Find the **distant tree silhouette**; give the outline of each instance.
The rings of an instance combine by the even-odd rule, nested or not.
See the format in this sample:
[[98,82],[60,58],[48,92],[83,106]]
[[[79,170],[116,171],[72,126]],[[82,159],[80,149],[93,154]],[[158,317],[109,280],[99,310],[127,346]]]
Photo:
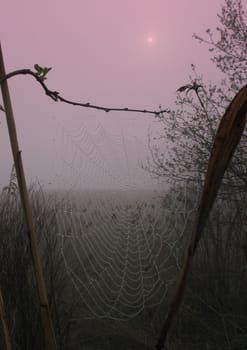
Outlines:
[[[178,88],[176,102],[177,108],[160,118],[160,132],[156,135],[149,135],[149,141],[150,155],[145,168],[156,176],[164,178],[171,183],[178,181],[191,181],[201,183],[207,168],[207,162],[215,134],[221,118],[230,102],[236,94],[247,82],[247,23],[242,0],[225,0],[219,15],[220,24],[214,32],[211,28],[206,30],[206,39],[194,34],[195,39],[208,46],[212,56],[212,60],[223,76],[219,85],[211,83],[207,84],[202,75],[198,74],[195,65],[191,64],[192,70],[189,83]],[[232,162],[229,167],[224,180],[224,190],[238,192],[247,191],[247,155],[246,151],[247,141],[246,130]]]

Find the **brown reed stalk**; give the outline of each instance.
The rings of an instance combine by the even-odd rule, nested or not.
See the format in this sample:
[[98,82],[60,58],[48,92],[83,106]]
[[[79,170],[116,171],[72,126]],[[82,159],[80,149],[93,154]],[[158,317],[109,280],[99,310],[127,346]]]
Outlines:
[[[48,300],[39,251],[37,240],[35,234],[31,208],[27,189],[21,154],[19,147],[14,117],[11,102],[7,81],[5,79],[1,84],[1,88],[9,135],[14,162],[15,165],[18,184],[26,224],[28,237],[30,244],[33,266],[40,304],[41,316],[45,336],[46,348],[48,350],[54,350],[57,348],[56,343],[55,334],[52,321]],[[0,42],[0,79],[6,75],[5,70],[3,56]]]
[[173,298],[170,304],[169,310],[161,331],[156,347],[157,350],[165,349],[168,334],[174,322],[183,298],[190,266],[204,228],[217,195],[222,179],[242,135],[247,121],[247,84],[236,94],[222,118],[216,134],[208,163],[208,167],[196,218],[192,230],[191,240],[187,251],[185,260],[178,282]]

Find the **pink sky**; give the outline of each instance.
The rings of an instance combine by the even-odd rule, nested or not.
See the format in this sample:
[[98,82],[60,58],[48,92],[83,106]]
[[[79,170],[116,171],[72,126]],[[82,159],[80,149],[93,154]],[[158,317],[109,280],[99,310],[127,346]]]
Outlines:
[[[32,68],[35,63],[53,68],[48,77],[47,84],[49,88],[59,91],[65,98],[109,106],[129,107],[145,109],[157,109],[160,103],[165,107],[170,107],[174,102],[176,89],[187,82],[191,63],[195,64],[208,81],[215,78],[215,67],[210,63],[207,48],[195,41],[192,37],[193,33],[203,35],[208,27],[215,28],[218,24],[217,13],[223,0],[188,0],[79,0],[63,1],[10,0],[1,5],[1,21],[0,25],[1,41],[7,72],[23,68]],[[100,123],[110,134],[126,136],[126,141],[137,137],[139,144],[143,146],[142,156],[146,156],[147,129],[151,126],[154,120],[152,116],[117,113],[106,114],[102,112],[57,104],[49,100],[37,84],[29,77],[15,77],[9,83],[19,136],[20,147],[23,151],[26,171],[31,179],[37,176],[45,183],[54,181],[55,162],[60,156],[58,146],[62,134],[55,133],[58,123],[67,130],[79,128],[81,121],[90,134]],[[12,162],[10,154],[5,122],[1,120],[0,129],[0,162],[6,166],[0,177],[0,184],[6,184]],[[136,159],[137,155],[134,148],[128,157]],[[1,112],[0,119],[5,117]],[[147,41],[152,36],[152,42]]]

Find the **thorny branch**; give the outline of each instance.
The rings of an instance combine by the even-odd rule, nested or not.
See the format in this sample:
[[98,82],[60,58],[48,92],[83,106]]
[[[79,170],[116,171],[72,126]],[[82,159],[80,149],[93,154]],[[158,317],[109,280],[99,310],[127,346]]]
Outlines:
[[100,110],[107,112],[115,111],[124,112],[132,112],[141,113],[152,114],[159,118],[162,117],[164,113],[168,113],[171,112],[167,109],[162,110],[160,107],[159,111],[146,110],[146,109],[140,110],[142,109],[123,108],[107,107],[95,105],[88,102],[86,103],[77,102],[66,99],[61,96],[57,91],[50,91],[44,82],[44,79],[36,73],[32,71],[29,69],[20,69],[22,70],[17,70],[9,73],[4,76],[5,77],[0,77],[0,84],[6,80],[13,77],[17,75],[30,75],[34,77],[42,87],[44,90],[47,96],[51,98],[53,101],[58,102],[58,101],[66,103],[71,105],[78,106]]

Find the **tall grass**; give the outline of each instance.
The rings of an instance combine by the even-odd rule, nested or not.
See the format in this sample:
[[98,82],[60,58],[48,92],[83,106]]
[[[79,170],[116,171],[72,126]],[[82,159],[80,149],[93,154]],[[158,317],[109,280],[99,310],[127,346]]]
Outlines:
[[240,211],[246,207],[246,203],[243,198],[239,209],[239,204],[229,199],[224,201],[218,201],[206,226],[205,233],[199,244],[192,266],[182,306],[177,316],[175,324],[171,334],[168,349],[185,350],[201,349],[205,350],[211,349],[218,350],[224,349],[231,350],[247,349],[247,300],[246,296],[247,276],[247,267],[244,253],[241,249],[242,244],[243,228],[241,222]]
[[[247,271],[246,261],[241,250],[243,230],[239,213],[247,206],[244,196],[239,203],[232,200],[218,200],[207,225],[205,234],[198,247],[189,277],[184,300],[169,339],[169,350],[220,349],[235,350],[246,349],[247,339],[247,301],[246,297]],[[168,301],[166,297],[160,308],[144,310],[143,314],[129,322],[113,322],[107,319],[82,319],[85,308],[79,299],[67,274],[60,251],[59,230],[56,213],[56,205],[61,206],[60,199],[57,204],[36,185],[29,190],[42,259],[51,310],[59,349],[63,350],[72,349],[138,349],[143,348],[135,335],[140,331],[148,336],[148,325],[153,325],[153,340],[148,343],[154,343],[164,317],[164,310],[168,310]],[[42,326],[28,242],[19,198],[14,186],[11,191],[2,191],[0,201],[0,279],[10,335],[13,349],[28,350],[35,349],[40,350],[45,348]],[[173,230],[170,236],[173,254],[165,263],[169,268],[162,278],[171,285],[169,294],[172,295],[172,280],[175,281],[183,262],[183,253],[189,239],[189,229],[181,233],[189,220],[193,222],[194,196],[186,198],[182,196],[178,199],[183,203],[174,206],[167,220],[166,234]],[[167,206],[167,201],[179,201],[171,194],[163,204]],[[0,336],[0,349],[4,348],[4,339]],[[117,219],[109,217],[109,222]],[[142,215],[137,210],[136,215]]]
[[[42,326],[40,320],[40,313],[36,290],[29,244],[27,238],[22,209],[19,197],[17,191],[8,187],[0,194],[0,237],[1,241],[0,248],[0,278],[2,291],[7,317],[9,330],[13,349],[35,349],[40,350],[45,348]],[[59,349],[68,349],[71,333],[71,326],[70,321],[73,311],[74,305],[73,298],[68,298],[68,291],[70,287],[68,282],[60,253],[57,235],[57,224],[54,209],[40,187],[37,185],[31,188],[29,192],[35,219],[35,227],[37,232],[44,270],[48,293]],[[0,348],[4,348],[3,340],[0,336]]]

